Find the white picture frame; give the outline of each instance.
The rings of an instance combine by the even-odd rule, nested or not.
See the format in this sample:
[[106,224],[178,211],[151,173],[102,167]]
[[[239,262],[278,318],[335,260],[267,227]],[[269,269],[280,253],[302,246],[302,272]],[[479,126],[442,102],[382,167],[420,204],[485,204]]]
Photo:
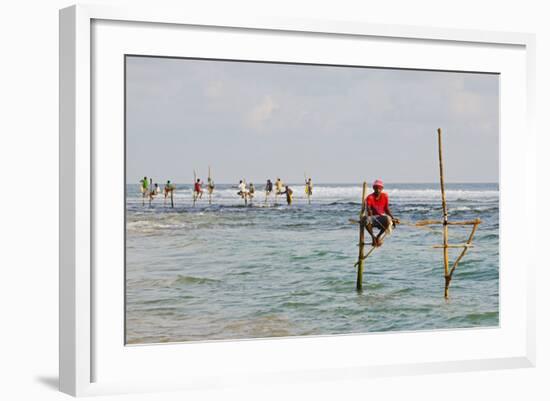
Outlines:
[[[97,201],[98,182],[94,180],[100,157],[116,159],[112,166],[119,166],[123,156],[115,147],[111,154],[105,144],[94,140],[93,127],[101,127],[102,108],[92,102],[94,96],[102,96],[102,89],[92,86],[105,78],[102,68],[109,68],[110,61],[128,50],[124,47],[144,29],[150,29],[141,39],[143,54],[159,53],[173,56],[174,42],[159,50],[162,37],[191,28],[200,34],[233,35],[262,35],[263,40],[273,41],[273,46],[261,54],[251,46],[251,54],[267,60],[286,56],[276,54],[283,36],[302,38],[307,41],[320,37],[330,40],[336,38],[342,43],[370,40],[412,46],[429,61],[414,60],[419,55],[409,55],[412,64],[386,59],[383,66],[404,68],[453,69],[451,61],[427,57],[436,51],[444,56],[446,47],[453,46],[452,52],[477,52],[481,57],[489,48],[502,53],[502,59],[494,57],[491,71],[509,74],[502,94],[501,163],[502,219],[509,219],[512,207],[522,207],[524,201],[516,198],[507,182],[520,182],[535,187],[535,138],[532,126],[534,94],[534,36],[530,34],[380,25],[354,22],[280,19],[235,20],[207,15],[189,15],[180,10],[170,11],[153,8],[114,8],[103,6],[79,5],[60,10],[60,390],[74,396],[137,391],[157,391],[171,389],[197,389],[244,384],[252,377],[259,383],[278,383],[296,380],[323,380],[347,377],[362,377],[445,371],[460,371],[534,366],[535,358],[534,251],[519,255],[505,246],[512,241],[505,224],[501,230],[501,263],[519,265],[522,269],[505,269],[501,275],[501,307],[506,314],[500,326],[493,330],[455,330],[420,333],[333,336],[269,340],[231,341],[188,345],[176,344],[126,348],[119,336],[120,326],[108,331],[107,324],[120,318],[121,308],[110,314],[94,296],[109,279],[93,270],[103,259],[94,243],[104,224],[99,222],[103,212]],[[437,342],[480,343],[480,348],[469,353],[460,347],[437,356]],[[174,357],[195,362],[192,368],[180,366],[180,374],[169,375],[157,366],[173,367]],[[464,70],[488,71],[486,65],[471,55],[464,58]],[[374,348],[367,359],[361,352],[343,358],[340,354],[342,347],[349,350]],[[424,358],[410,351],[431,343],[435,350]],[[124,290],[114,285],[104,289],[108,301]],[[537,210],[527,207],[527,220],[533,222]],[[220,357],[215,367],[199,361]],[[515,153],[518,164],[512,168],[508,155]],[[297,359],[291,367],[287,357],[290,353]],[[344,49],[340,57],[351,58],[350,51]],[[401,351],[399,357],[390,355],[389,350]],[[102,374],[107,365],[113,366],[112,371]],[[294,51],[305,45],[298,40]],[[142,371],[140,365],[156,369]],[[118,344],[114,350],[105,344]],[[326,350],[322,358],[318,356],[321,349]],[[511,91],[519,94],[512,100]],[[132,32],[126,38],[122,31]],[[120,244],[115,236],[113,246]]]

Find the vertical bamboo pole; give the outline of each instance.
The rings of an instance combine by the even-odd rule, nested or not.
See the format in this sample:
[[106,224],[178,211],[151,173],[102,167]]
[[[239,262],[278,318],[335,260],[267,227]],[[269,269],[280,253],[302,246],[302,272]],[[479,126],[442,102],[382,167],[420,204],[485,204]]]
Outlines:
[[193,207],[194,207],[196,202],[196,198],[195,185],[197,177],[196,172],[197,171],[193,170],[194,177],[192,186],[193,196]]
[[438,136],[439,158],[440,179],[441,193],[442,199],[443,221],[443,247],[444,269],[445,286],[444,295],[445,299],[448,299],[448,290],[451,278],[449,274],[449,267],[448,244],[448,216],[445,193],[444,180],[444,172],[442,150],[442,132],[441,128],[438,128]]
[[172,189],[170,190],[171,202],[171,207],[174,208],[174,200],[173,195],[174,189]]
[[309,184],[306,173],[304,171],[305,188],[306,193],[308,201],[308,204],[311,204],[310,193],[309,188]]
[[362,288],[363,268],[364,256],[365,234],[365,200],[367,183],[363,182],[361,202],[361,210],[359,218],[359,247],[358,264],[356,285],[356,289],[361,292]]
[[209,200],[209,204],[213,203],[212,202],[212,193],[211,184],[212,186],[211,169],[209,165],[208,170],[208,184]]

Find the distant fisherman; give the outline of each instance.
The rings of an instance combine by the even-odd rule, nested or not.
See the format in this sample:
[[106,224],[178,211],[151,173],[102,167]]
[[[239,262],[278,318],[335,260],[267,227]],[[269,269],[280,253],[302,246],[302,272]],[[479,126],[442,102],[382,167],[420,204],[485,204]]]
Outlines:
[[244,198],[246,196],[247,192],[246,185],[243,181],[244,180],[240,180],[238,187],[239,191],[237,194]]
[[313,186],[312,179],[310,178],[308,178],[305,184],[305,192],[308,197],[312,196]]
[[153,190],[154,195],[158,195],[160,192],[160,188],[157,182],[156,184],[155,182]]
[[175,190],[175,186],[173,184],[172,185],[170,180],[167,180],[166,184],[164,186],[164,194],[165,200],[171,192]]
[[140,188],[142,196],[142,205],[144,205],[144,200],[149,194],[148,195],[149,182],[146,176],[141,180],[140,181]]
[[214,183],[211,177],[208,177],[207,186],[208,193],[211,195],[212,194],[215,187]]
[[283,184],[280,178],[277,178],[277,179],[275,183],[276,190],[276,194],[280,195],[281,194],[284,192],[282,190],[284,185]]
[[158,188],[158,184],[155,184],[155,188],[151,187],[151,190],[149,192],[149,204],[151,207],[151,203],[154,199],[154,198],[157,194]]
[[292,196],[293,192],[289,186],[285,186],[285,191],[281,192],[281,194],[286,194],[286,198],[288,206],[289,205],[291,205],[292,201]]
[[[372,238],[372,246],[380,247],[383,242],[381,237],[385,232],[390,233],[398,222],[399,224],[399,220],[394,218],[389,208],[389,196],[383,191],[384,185],[381,180],[377,179],[373,184],[373,188],[374,192],[368,195],[365,200],[367,212],[367,223],[366,228]],[[373,232],[373,227],[377,228],[381,231],[375,236]]]
[[273,184],[270,179],[267,179],[267,182],[265,187],[266,197],[271,194],[271,193],[273,190]]
[[143,196],[145,197],[147,192],[148,192],[149,182],[149,181],[146,176],[141,180],[140,181],[140,189]]
[[194,192],[197,198],[202,199],[203,191],[201,187],[202,183],[201,184],[200,178],[198,178],[195,183],[194,186]]

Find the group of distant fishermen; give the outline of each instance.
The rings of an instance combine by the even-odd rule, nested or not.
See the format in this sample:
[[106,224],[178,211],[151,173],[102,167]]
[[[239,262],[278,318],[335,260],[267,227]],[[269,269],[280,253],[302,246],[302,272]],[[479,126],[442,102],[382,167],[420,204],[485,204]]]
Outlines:
[[[282,182],[280,178],[276,178],[275,184],[268,178],[265,187],[265,202],[273,193],[277,196],[282,195],[286,195],[286,200],[288,205],[292,205],[293,194],[293,190]],[[146,198],[148,198],[150,203],[161,191],[158,183],[153,183],[153,179],[145,176],[140,182],[140,188],[144,204]],[[256,190],[253,183],[246,184],[245,180],[240,180],[238,187],[237,195],[246,200],[251,200],[255,195]],[[193,199],[202,199],[203,193],[203,183],[199,177],[194,183],[193,194]],[[165,200],[175,192],[176,187],[169,179],[164,185],[163,193]],[[313,186],[312,179],[308,178],[305,182],[305,193],[309,200],[313,193]],[[215,187],[213,180],[209,177],[206,188],[211,196]]]
[[[142,195],[143,203],[147,197],[150,203],[161,192],[160,187],[158,183],[153,183],[153,179],[145,176],[140,182],[140,190]],[[164,199],[166,200],[168,196],[172,194],[175,189],[175,185],[172,184],[168,179],[164,186]]]
[[[293,195],[293,190],[289,186],[284,184],[280,178],[277,178],[275,182],[275,191],[273,182],[268,178],[265,187],[265,202],[267,203],[268,198],[273,194],[277,196],[282,195],[286,195],[286,200],[288,205],[292,205]],[[255,194],[255,187],[253,183],[246,184],[244,180],[240,180],[237,195],[241,196],[244,200],[254,198]],[[305,192],[308,198],[313,194],[313,184],[311,178],[310,178],[305,181]]]

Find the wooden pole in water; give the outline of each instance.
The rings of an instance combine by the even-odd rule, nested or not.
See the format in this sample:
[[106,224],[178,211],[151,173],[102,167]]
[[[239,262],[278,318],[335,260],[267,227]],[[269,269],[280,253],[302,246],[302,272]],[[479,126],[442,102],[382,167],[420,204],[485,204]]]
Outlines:
[[212,187],[211,169],[209,165],[208,170],[208,184],[209,200],[209,204],[213,203],[212,202],[212,190],[211,185]]
[[361,210],[359,218],[359,250],[358,263],[357,274],[356,289],[361,292],[362,289],[363,267],[364,258],[365,232],[365,200],[367,184],[366,182],[363,182],[361,204]]
[[197,171],[193,170],[194,177],[192,186],[193,196],[193,207],[195,206],[196,200],[195,184],[196,182],[196,172]]
[[442,150],[442,130],[438,127],[438,137],[439,159],[440,178],[441,194],[442,198],[443,226],[443,248],[444,270],[445,286],[444,295],[445,299],[448,299],[448,291],[451,278],[449,271],[448,239],[448,216],[445,193],[444,180],[444,172]]
[[305,189],[306,195],[308,200],[308,204],[311,204],[311,196],[310,191],[309,184],[306,173],[304,171]]
[[173,195],[174,189],[172,189],[170,190],[171,202],[171,207],[174,208],[174,200]]

